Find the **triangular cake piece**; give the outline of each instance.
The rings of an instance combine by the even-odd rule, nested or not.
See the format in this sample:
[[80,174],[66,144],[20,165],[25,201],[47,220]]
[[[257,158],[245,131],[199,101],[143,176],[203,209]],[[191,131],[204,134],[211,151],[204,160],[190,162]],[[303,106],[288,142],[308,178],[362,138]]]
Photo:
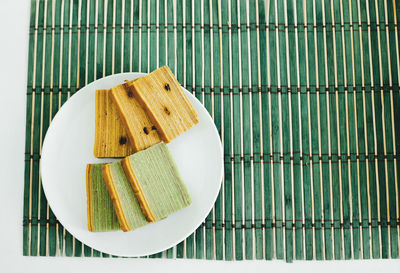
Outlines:
[[163,142],[162,142],[151,147],[123,159],[122,164],[127,177],[134,191],[142,209],[148,221],[154,222],[165,218],[169,215],[190,205],[192,201],[188,191],[180,175],[176,165],[168,148]]
[[117,230],[120,230],[120,226],[109,194],[102,174],[102,166],[105,164],[88,164],[86,170],[86,180],[87,202],[87,211],[88,227],[89,231],[94,232]]

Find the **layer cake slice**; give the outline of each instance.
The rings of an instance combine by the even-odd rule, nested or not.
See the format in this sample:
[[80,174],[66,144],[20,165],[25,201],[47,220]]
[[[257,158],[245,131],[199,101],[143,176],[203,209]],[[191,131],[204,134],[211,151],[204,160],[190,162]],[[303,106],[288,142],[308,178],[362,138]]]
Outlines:
[[99,158],[110,157],[124,157],[133,153],[134,151],[130,143],[125,127],[122,123],[117,109],[111,99],[110,90],[96,90],[95,103],[95,133],[94,156]]
[[183,91],[182,88],[168,67],[164,66],[137,80],[127,83],[134,96],[140,104],[145,110],[147,115],[156,128],[160,137],[166,144],[198,123],[198,117],[196,112]]
[[137,199],[136,200],[135,194],[127,178],[121,165],[121,160],[113,163],[107,164],[102,167],[102,173],[108,190],[111,197],[118,220],[122,230],[125,231],[129,231],[138,228],[147,224],[146,218],[141,209]]
[[135,152],[145,149],[161,141],[155,126],[150,120],[142,107],[134,96],[130,87],[125,84],[122,84],[111,88],[111,97],[116,107],[127,132],[130,142]]
[[104,180],[102,174],[102,166],[105,164],[88,164],[86,170],[86,181],[87,203],[87,211],[88,227],[89,231],[94,232],[117,230],[119,230],[120,226],[110,197]]
[[133,189],[144,213],[148,221],[153,222],[165,218],[170,214],[182,209],[191,204],[191,198],[187,189],[178,171],[177,167],[167,146],[162,142],[151,147],[127,157],[122,160],[122,166]]

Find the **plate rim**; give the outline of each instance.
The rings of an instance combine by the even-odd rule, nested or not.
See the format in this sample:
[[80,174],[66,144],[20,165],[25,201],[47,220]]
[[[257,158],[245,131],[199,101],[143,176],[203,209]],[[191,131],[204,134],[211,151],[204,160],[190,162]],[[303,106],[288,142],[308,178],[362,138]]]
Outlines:
[[[201,215],[199,223],[194,228],[182,233],[183,234],[180,239],[169,244],[162,249],[155,251],[149,251],[138,254],[132,254],[113,252],[108,252],[100,249],[84,241],[80,235],[77,236],[75,232],[71,232],[70,230],[75,231],[69,224],[57,217],[59,213],[52,205],[54,200],[50,197],[49,199],[48,189],[46,189],[47,179],[43,176],[44,172],[45,164],[40,164],[40,168],[39,170],[42,188],[47,200],[48,204],[59,222],[68,232],[83,244],[102,252],[123,257],[137,257],[149,255],[164,251],[178,244],[184,240],[198,228],[211,211],[218,197],[221,190],[223,177],[224,177],[224,151],[221,140],[221,137],[216,127],[215,123],[207,109],[204,106],[196,97],[185,88],[181,86],[187,96],[191,96],[205,111],[207,119],[212,123],[212,128],[219,140],[218,145],[220,156],[219,160],[221,163],[220,173],[218,175],[218,186],[216,192],[212,198],[213,202],[208,205],[205,215]],[[70,97],[59,109],[51,121],[47,130],[42,144],[41,161],[45,162],[47,155],[48,143],[49,136],[53,135],[52,124],[60,118],[68,102],[70,103],[78,98],[77,94],[81,92],[88,92],[91,86],[95,85],[99,81],[106,81],[112,78],[124,75],[128,77],[134,76],[137,78],[147,75],[149,73],[137,72],[121,72],[97,79],[90,83],[84,86]],[[113,161],[113,158],[109,159]]]

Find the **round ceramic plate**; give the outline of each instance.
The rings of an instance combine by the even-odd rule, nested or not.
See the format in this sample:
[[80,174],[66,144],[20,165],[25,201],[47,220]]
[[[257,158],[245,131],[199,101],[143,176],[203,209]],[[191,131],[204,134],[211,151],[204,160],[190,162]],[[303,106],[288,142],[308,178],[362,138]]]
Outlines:
[[116,231],[108,232],[89,232],[87,227],[86,192],[85,170],[88,163],[100,163],[114,161],[110,159],[98,159],[93,156],[95,127],[95,89],[108,89],[125,81],[134,79],[146,75],[142,73],[122,73],[103,78],[91,83],[72,96],[59,110],[48,129],[43,145],[41,160],[42,185],[48,201],[54,213],[63,226],[74,236],[83,243],[105,253],[122,256],[137,256],[148,255],[162,251],[177,244],[191,234],[201,223],[210,211],[219,193],[223,172],[223,153],[219,135],[213,122],[207,111],[195,97],[184,89],[185,93],[199,115],[199,123],[168,144],[170,150],[192,198],[192,204],[188,207],[173,214],[161,221],[153,223],[129,232]]

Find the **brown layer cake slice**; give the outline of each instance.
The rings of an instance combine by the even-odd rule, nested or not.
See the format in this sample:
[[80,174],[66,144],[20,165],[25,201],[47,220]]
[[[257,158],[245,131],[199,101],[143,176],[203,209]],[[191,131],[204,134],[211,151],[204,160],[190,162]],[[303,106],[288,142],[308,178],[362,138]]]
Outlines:
[[118,111],[111,99],[110,90],[96,90],[95,103],[95,133],[94,156],[99,158],[110,157],[124,157],[133,153],[134,151],[130,143],[125,127],[120,119]]
[[146,218],[141,209],[137,199],[136,198],[134,191],[133,191],[121,165],[121,160],[113,163],[104,165],[102,168],[102,173],[114,207],[120,226],[123,231],[129,231],[137,228],[147,224]]
[[147,148],[161,141],[155,126],[150,120],[142,107],[134,96],[132,90],[126,84],[122,84],[115,87],[111,88],[111,97],[116,107],[127,132],[129,139],[134,151],[139,151]]
[[156,127],[161,139],[167,143],[172,140],[198,123],[198,116],[196,112],[186,96],[182,88],[168,67],[164,66],[147,75],[134,81],[128,82],[127,85],[132,88],[133,94],[145,111],[151,121]]

